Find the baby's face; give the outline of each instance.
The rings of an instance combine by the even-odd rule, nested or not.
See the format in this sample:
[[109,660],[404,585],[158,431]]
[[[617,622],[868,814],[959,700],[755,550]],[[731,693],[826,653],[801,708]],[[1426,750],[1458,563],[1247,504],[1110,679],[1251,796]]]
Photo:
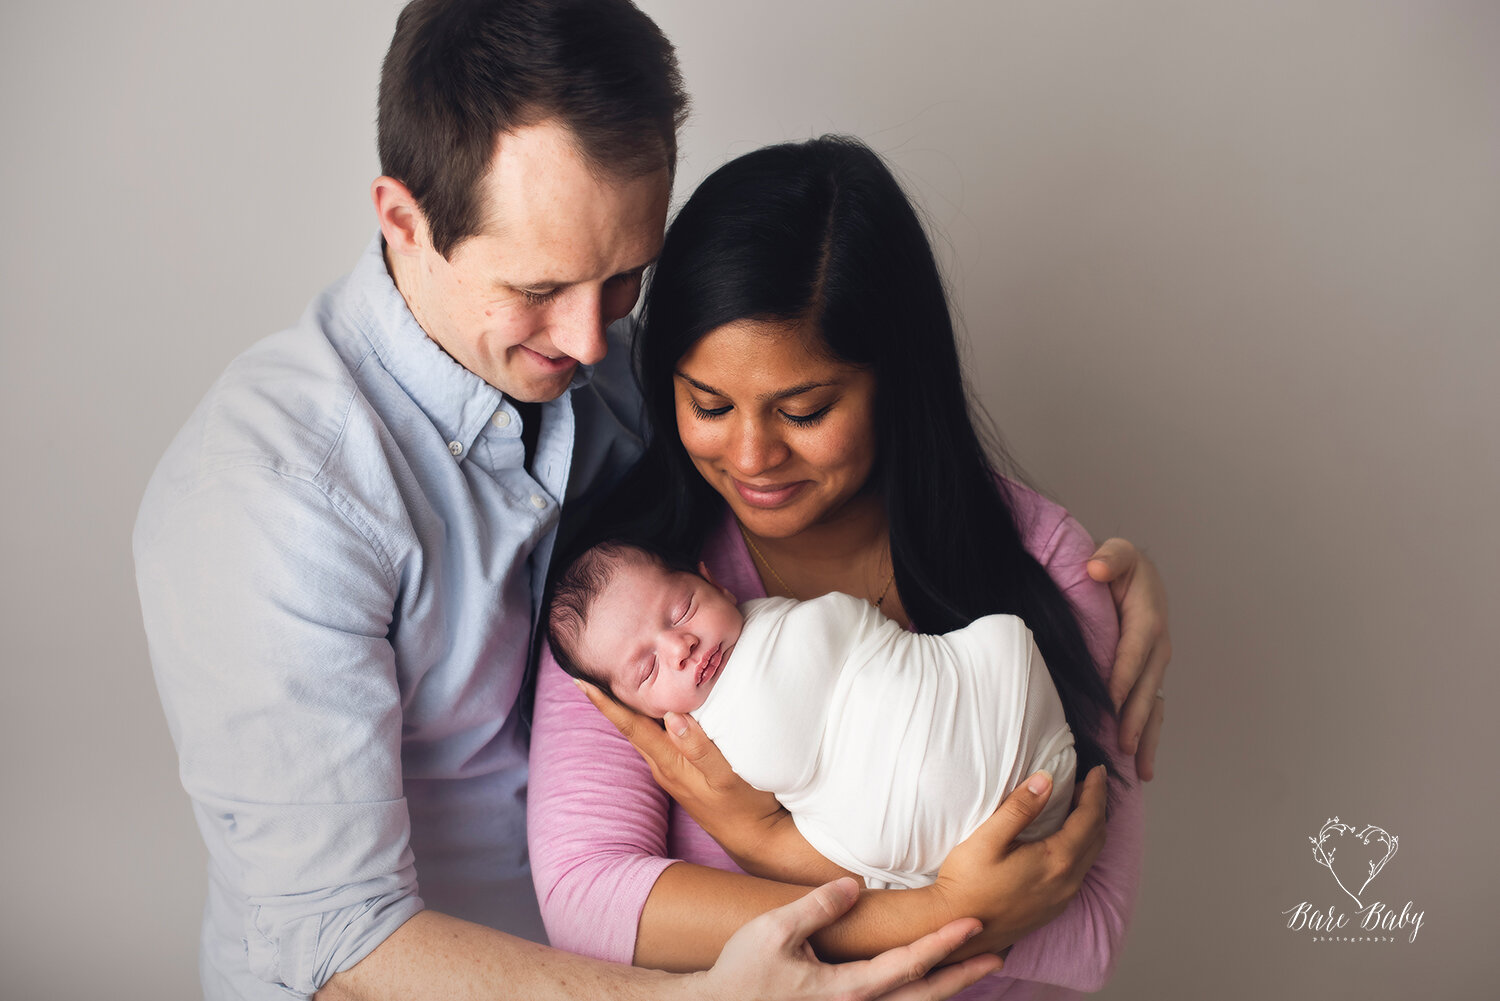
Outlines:
[[619,568],[591,605],[579,644],[580,660],[606,677],[618,701],[657,719],[669,712],[687,713],[703,705],[739,636],[744,621],[731,596],[716,585],[696,575],[635,562]]

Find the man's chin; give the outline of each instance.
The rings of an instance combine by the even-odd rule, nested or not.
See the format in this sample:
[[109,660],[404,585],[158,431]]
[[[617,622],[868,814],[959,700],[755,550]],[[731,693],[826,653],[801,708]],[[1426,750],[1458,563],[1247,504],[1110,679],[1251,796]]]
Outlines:
[[543,374],[528,374],[521,376],[514,372],[503,373],[485,380],[514,402],[523,403],[545,403],[557,399],[567,390],[578,368],[576,361],[570,363],[565,370]]

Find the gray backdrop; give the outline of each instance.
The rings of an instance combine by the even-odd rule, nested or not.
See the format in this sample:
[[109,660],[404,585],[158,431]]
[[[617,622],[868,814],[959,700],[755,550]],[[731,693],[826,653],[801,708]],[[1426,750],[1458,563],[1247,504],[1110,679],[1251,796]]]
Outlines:
[[[678,46],[696,110],[686,134],[678,197],[724,158],[782,138],[851,131],[888,155],[927,211],[968,337],[973,385],[1026,468],[1098,536],[1121,533],[1147,546],[1170,583],[1176,654],[1159,779],[1149,786],[1145,889],[1111,997],[1413,996],[1424,984],[1446,998],[1490,993],[1494,714],[1500,687],[1491,642],[1500,555],[1500,432],[1494,383],[1500,371],[1500,8],[1487,2],[869,2],[651,0],[645,4]],[[0,758],[5,807],[0,989],[10,998],[192,997],[203,857],[149,673],[127,543],[137,501],[157,457],[215,374],[251,341],[291,323],[318,288],[350,267],[372,230],[374,87],[396,2],[6,3],[1,10],[0,423],[6,448],[0,641],[10,707]],[[1384,942],[1322,941],[1281,914],[1301,903],[1356,914],[1308,843],[1331,816],[1397,834],[1400,847],[1365,897],[1425,914]]]

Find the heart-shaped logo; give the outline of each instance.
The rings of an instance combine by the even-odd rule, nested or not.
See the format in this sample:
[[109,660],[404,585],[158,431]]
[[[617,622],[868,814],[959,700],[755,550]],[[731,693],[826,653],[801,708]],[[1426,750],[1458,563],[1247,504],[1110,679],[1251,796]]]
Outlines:
[[1356,825],[1344,824],[1336,816],[1325,822],[1317,837],[1310,837],[1315,861],[1329,869],[1338,884],[1354,901],[1357,907],[1363,907],[1359,897],[1397,851],[1399,838],[1372,824],[1360,829]]

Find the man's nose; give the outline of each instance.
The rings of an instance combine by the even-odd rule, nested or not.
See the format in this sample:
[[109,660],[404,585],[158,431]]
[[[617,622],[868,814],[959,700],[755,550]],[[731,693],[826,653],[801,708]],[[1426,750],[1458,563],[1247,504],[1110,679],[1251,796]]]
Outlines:
[[556,348],[582,364],[593,365],[603,360],[607,352],[605,332],[608,321],[604,314],[600,290],[580,287],[556,306],[550,332],[552,341]]

